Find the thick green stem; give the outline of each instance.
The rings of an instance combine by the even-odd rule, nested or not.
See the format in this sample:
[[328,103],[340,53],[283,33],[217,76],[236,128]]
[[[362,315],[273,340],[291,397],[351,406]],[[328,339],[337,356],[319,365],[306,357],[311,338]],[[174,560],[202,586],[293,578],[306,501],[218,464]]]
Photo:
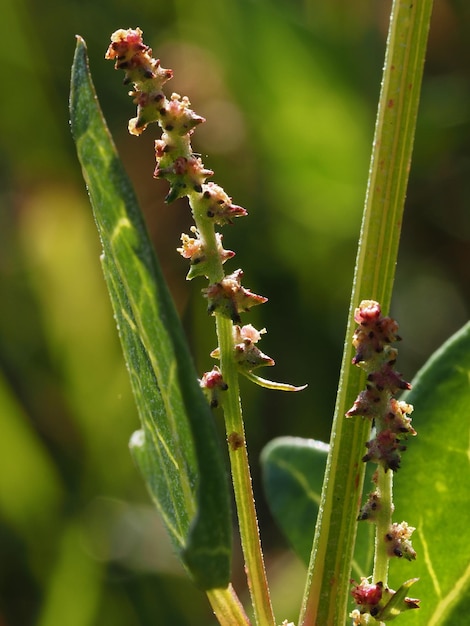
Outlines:
[[352,352],[351,340],[354,329],[353,313],[361,300],[372,299],[381,303],[385,315],[390,305],[408,176],[409,172],[432,4],[432,0],[418,0],[414,2],[394,0],[391,17],[384,70],[361,233],[360,237],[339,387],[331,438],[331,444],[304,598],[299,623],[303,626],[345,626],[350,585],[350,566],[353,554],[356,529],[356,518],[362,491],[364,468],[361,459],[368,434],[368,423],[362,419],[346,420],[343,415],[352,405],[363,384],[363,374],[351,366]]

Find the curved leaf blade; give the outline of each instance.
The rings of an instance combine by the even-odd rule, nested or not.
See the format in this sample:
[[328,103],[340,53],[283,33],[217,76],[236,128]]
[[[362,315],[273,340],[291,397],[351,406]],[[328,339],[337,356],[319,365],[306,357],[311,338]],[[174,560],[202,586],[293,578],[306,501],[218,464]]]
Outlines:
[[280,437],[267,444],[261,454],[264,490],[272,513],[281,529],[296,553],[306,566],[308,566],[313,539],[328,451],[329,446],[323,442],[295,437]]
[[413,591],[421,599],[420,610],[409,612],[407,624],[434,626],[463,626],[468,623],[468,609],[470,600],[470,322],[452,337],[432,356],[413,381],[413,388],[406,396],[406,401],[414,405],[413,424],[419,435],[410,441],[394,483],[395,519],[405,520],[416,528],[412,540],[418,557],[413,563],[391,562],[391,585],[398,587],[402,579],[411,575],[420,578]]
[[[310,561],[314,532],[326,466],[329,445],[320,441],[295,437],[280,437],[270,442],[263,450],[261,457],[265,493],[272,513],[285,536],[298,556],[307,567]],[[358,525],[353,574],[357,579],[368,574],[373,562],[373,526],[365,522]]]
[[71,126],[103,249],[102,266],[112,304],[142,426],[141,430],[131,441],[132,452],[145,478],[152,496],[163,517],[174,546],[197,584],[206,589],[226,586],[229,580],[231,547],[230,510],[226,473],[210,410],[198,384],[181,325],[151,246],[134,192],[120,161],[100,109],[89,71],[85,42],[78,37],[72,72],[70,104]]

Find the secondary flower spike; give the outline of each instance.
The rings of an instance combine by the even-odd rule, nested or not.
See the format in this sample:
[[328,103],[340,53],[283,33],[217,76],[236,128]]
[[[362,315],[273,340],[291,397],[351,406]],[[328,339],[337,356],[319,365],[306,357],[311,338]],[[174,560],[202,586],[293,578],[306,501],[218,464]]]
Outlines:
[[364,461],[372,461],[382,465],[386,471],[390,469],[396,471],[400,467],[401,454],[406,448],[405,441],[408,435],[415,435],[416,431],[412,428],[410,416],[414,407],[393,397],[398,391],[409,390],[412,386],[394,369],[398,351],[390,343],[400,340],[397,322],[391,318],[382,316],[379,303],[372,301],[363,301],[355,312],[354,319],[359,325],[354,334],[353,342],[356,352],[352,362],[363,369],[367,374],[366,389],[360,392],[353,405],[346,414],[347,418],[359,415],[375,420],[375,437],[366,443],[367,452],[363,458]]
[[[378,622],[383,623],[410,609],[418,608],[420,601],[406,597],[405,593],[416,579],[409,580],[396,592],[385,586],[389,559],[394,557],[413,560],[417,557],[410,540],[414,528],[403,522],[399,524],[391,522],[394,509],[391,490],[392,480],[390,473],[386,479],[386,472],[397,471],[400,466],[401,454],[406,448],[405,443],[407,436],[416,434],[409,417],[413,409],[411,405],[394,397],[398,393],[412,388],[395,369],[398,351],[390,345],[399,340],[397,321],[382,315],[380,306],[376,301],[365,300],[355,311],[354,318],[358,325],[354,333],[353,344],[357,351],[351,362],[366,372],[366,388],[360,392],[350,410],[346,413],[347,417],[361,416],[372,420],[374,436],[365,444],[367,451],[362,460],[375,462],[379,466],[374,474],[373,480],[375,488],[359,512],[358,521],[367,521],[376,525],[374,576],[379,571],[385,580],[372,580],[363,578],[359,584],[355,584],[351,592],[357,607],[351,614],[354,626],[369,625],[371,616]],[[382,566],[376,565],[382,558]],[[387,568],[383,568],[383,562],[387,562]]]

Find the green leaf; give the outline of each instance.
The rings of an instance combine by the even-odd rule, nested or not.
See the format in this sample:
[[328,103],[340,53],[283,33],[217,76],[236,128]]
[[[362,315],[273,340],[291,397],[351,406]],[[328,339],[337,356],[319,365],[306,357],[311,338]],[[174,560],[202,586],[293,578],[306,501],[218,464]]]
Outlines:
[[[400,588],[395,592],[377,616],[376,619],[385,622],[393,620],[402,613],[419,608],[419,602],[417,602],[407,596],[409,590],[413,584],[417,582],[417,578],[409,580],[402,584]],[[386,594],[387,590],[383,593]]]
[[72,130],[103,248],[102,263],[105,278],[110,295],[142,427],[132,438],[131,450],[144,476],[156,505],[161,513],[174,545],[196,583],[206,589],[226,586],[229,580],[231,544],[229,492],[222,455],[208,404],[201,391],[179,320],[150,243],[134,192],[121,164],[100,109],[89,71],[85,42],[78,37],[72,72],[70,106]]
[[[316,440],[293,437],[280,437],[270,442],[262,451],[261,460],[263,472],[263,481],[266,497],[272,513],[278,525],[296,553],[306,566],[309,564],[315,527],[329,448],[328,444]],[[356,547],[356,557],[353,563],[353,575],[358,579],[362,576],[367,576],[372,565],[373,553],[373,525],[364,522],[359,524]]]
[[267,444],[263,450],[261,456],[265,494],[271,510],[278,524],[296,553],[307,566],[309,562],[327,457],[329,445],[319,441],[294,437],[280,437]]
[[406,401],[414,405],[413,424],[419,435],[411,439],[402,459],[402,467],[394,478],[395,521],[405,520],[416,529],[412,537],[413,546],[417,552],[417,559],[413,563],[392,561],[390,584],[396,588],[409,576],[418,577],[419,581],[413,589],[413,594],[422,600],[419,611],[410,611],[405,620],[407,625],[446,626],[463,626],[467,624],[470,588],[470,473],[469,469],[470,451],[469,431],[470,419],[470,323],[468,323],[437,351],[417,375],[411,391],[406,396]]

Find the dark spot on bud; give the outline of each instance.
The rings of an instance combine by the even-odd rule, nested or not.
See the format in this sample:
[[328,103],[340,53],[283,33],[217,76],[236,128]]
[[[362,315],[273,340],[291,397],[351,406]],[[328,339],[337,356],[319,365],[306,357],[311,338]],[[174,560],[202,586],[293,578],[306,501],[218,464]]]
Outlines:
[[161,116],[165,116],[167,114],[167,110],[163,107],[159,110],[159,112]]
[[174,130],[174,125],[170,124],[166,126],[165,127],[165,131],[172,132],[170,131]]
[[198,193],[201,193],[202,191],[202,185],[198,184],[196,184],[193,189]]
[[154,77],[152,70],[148,69],[147,68],[144,72],[144,77],[148,79],[150,79]]
[[370,611],[370,615],[373,617],[377,616],[379,612],[379,607],[375,606],[376,607],[371,607]]
[[206,190],[203,195],[205,199],[206,198],[207,199],[211,197],[211,192]]
[[123,81],[123,85],[127,85],[131,83],[132,81],[130,77],[131,76],[126,76]]
[[210,210],[208,210],[206,214],[208,218],[213,218],[215,214]]

